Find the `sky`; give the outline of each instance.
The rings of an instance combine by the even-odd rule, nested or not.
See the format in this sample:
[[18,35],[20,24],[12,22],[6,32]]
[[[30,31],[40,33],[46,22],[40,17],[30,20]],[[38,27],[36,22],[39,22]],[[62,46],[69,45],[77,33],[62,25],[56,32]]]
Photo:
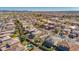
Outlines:
[[79,11],[79,7],[0,7],[0,10],[4,10],[17,11]]

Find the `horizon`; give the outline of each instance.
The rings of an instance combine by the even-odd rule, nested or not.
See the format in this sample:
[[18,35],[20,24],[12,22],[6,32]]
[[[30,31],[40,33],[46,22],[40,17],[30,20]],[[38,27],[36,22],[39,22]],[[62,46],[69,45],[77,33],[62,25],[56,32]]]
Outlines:
[[79,7],[0,7],[0,11],[7,11],[5,10],[10,11],[79,11]]

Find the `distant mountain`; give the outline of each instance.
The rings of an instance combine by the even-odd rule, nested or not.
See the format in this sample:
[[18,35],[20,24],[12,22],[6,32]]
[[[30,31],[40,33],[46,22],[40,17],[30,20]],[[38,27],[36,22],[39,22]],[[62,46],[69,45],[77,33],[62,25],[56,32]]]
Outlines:
[[53,12],[64,13],[79,13],[79,11],[55,11]]
[[42,12],[46,13],[44,12],[49,13],[47,12],[52,13],[79,13],[79,11],[35,11],[23,10],[0,10],[0,12]]
[[0,12],[30,12],[32,11],[24,10],[0,10]]

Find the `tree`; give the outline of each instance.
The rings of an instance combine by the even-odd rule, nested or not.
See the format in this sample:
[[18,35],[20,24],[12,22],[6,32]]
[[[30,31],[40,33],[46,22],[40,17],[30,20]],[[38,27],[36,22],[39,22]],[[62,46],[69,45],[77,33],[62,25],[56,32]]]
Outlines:
[[16,27],[15,28],[19,33],[20,36],[23,35],[25,30],[22,24],[19,20],[15,20],[15,22],[14,22]]
[[25,39],[26,41],[26,35],[23,34],[25,34],[25,30],[22,24],[19,20],[15,20],[14,22],[16,27],[15,28],[16,32],[17,30],[19,34],[19,38],[22,43]]
[[33,40],[37,43],[40,43],[41,42],[41,38],[36,38]]
[[61,30],[58,28],[56,28],[54,32],[54,34],[59,34],[57,33]]
[[21,42],[26,41],[27,37],[26,35],[21,35],[19,38]]

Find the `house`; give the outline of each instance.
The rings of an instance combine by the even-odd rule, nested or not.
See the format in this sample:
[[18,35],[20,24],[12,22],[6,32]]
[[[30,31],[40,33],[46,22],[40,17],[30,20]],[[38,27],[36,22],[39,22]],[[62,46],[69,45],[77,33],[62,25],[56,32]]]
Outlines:
[[79,45],[73,44],[73,45],[70,49],[70,51],[79,51]]
[[77,38],[79,34],[79,30],[73,30],[72,33],[77,35],[76,36]]
[[35,36],[34,32],[36,31],[30,31],[28,34],[28,38],[31,39],[33,39]]
[[2,39],[2,44],[0,45],[0,49],[3,51],[20,51],[24,49],[24,48],[18,39],[14,39],[8,36],[6,37],[4,37],[0,39],[1,41]]
[[71,33],[67,36],[70,38],[72,38],[72,39],[76,37],[76,35]]
[[45,24],[44,28],[47,30],[55,29],[55,25],[53,24]]
[[58,42],[56,50],[59,51],[69,51],[70,47],[67,41],[65,40],[60,41]]
[[51,37],[47,37],[47,39],[46,37],[42,45],[48,48],[51,48],[53,46],[54,42],[52,38]]
[[70,33],[70,29],[68,29],[64,28],[63,31],[64,35],[68,35]]

